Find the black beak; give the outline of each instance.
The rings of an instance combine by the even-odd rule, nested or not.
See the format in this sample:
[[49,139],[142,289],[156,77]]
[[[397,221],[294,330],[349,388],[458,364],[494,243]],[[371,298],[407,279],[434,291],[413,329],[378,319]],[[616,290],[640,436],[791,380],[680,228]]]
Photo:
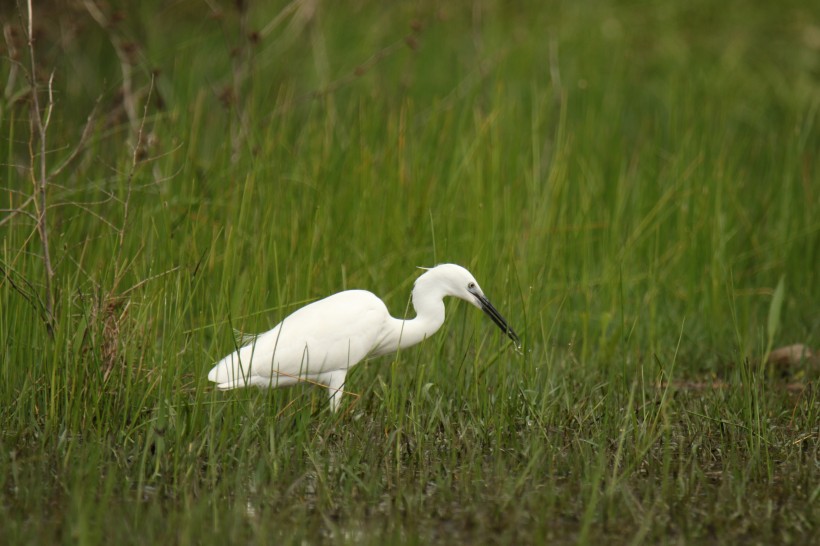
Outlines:
[[504,318],[484,295],[476,292],[471,292],[478,300],[482,309],[493,321],[515,344],[517,348],[521,347],[520,339],[513,329],[509,326]]

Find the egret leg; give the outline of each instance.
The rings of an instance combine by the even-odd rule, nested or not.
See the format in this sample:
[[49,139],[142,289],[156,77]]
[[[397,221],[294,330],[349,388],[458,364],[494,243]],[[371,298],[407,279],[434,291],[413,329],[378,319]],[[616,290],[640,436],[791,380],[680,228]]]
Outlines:
[[345,369],[323,374],[322,380],[327,386],[329,393],[330,410],[335,413],[340,405],[343,393],[343,387],[345,383],[347,370]]

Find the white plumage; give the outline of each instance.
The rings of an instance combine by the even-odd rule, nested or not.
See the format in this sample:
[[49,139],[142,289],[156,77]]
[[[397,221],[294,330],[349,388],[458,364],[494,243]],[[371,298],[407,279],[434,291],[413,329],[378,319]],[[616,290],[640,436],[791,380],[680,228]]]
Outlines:
[[452,296],[466,300],[482,310],[518,345],[519,338],[484,295],[471,273],[456,264],[442,264],[426,271],[416,280],[412,294],[412,301],[417,314],[416,318],[407,320],[392,318],[382,300],[370,292],[362,290],[343,291],[298,309],[271,330],[255,337],[241,348],[220,360],[209,372],[208,379],[222,390],[252,386],[273,388],[308,381],[327,386],[329,391],[331,409],[335,412],[340,402],[347,371],[363,359],[393,352],[416,344],[429,337],[439,329],[444,320],[443,297]]

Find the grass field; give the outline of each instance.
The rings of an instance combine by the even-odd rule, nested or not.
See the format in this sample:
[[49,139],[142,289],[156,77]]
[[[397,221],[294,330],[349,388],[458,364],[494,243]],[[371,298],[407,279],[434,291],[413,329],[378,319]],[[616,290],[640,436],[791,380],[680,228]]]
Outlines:
[[[770,349],[796,342],[820,349],[820,7],[804,1],[764,2],[419,2],[163,2],[152,0],[115,11],[108,5],[34,3],[34,63],[26,41],[26,3],[0,8],[6,39],[0,73],[5,84],[0,110],[0,539],[3,544],[292,544],[569,543],[592,544],[807,544],[820,535],[820,367],[805,359],[786,368],[765,364]],[[207,370],[234,347],[233,331],[262,332],[306,302],[346,288],[367,288],[384,299],[394,316],[403,316],[418,267],[442,262],[466,265],[524,341],[520,355],[483,315],[461,301],[449,301],[445,325],[434,339],[400,354],[362,363],[350,375],[342,412],[328,412],[325,390],[308,385],[288,389],[217,392],[207,384]],[[33,69],[38,86],[36,107],[28,82]]]

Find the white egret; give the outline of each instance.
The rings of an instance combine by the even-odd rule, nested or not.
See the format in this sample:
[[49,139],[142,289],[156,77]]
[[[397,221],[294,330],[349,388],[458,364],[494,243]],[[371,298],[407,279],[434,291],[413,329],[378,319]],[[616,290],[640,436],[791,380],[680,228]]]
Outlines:
[[518,336],[485,296],[472,274],[463,267],[453,264],[442,264],[428,270],[417,278],[412,293],[412,300],[417,316],[412,319],[398,319],[391,316],[382,300],[367,290],[346,290],[312,303],[297,310],[268,332],[253,337],[242,347],[220,360],[209,372],[208,379],[222,390],[253,386],[274,388],[306,381],[326,386],[329,390],[331,411],[337,411],[348,370],[367,357],[376,357],[414,345],[433,335],[443,324],[445,317],[444,297],[452,296],[468,301],[486,313],[516,345],[521,346]]

